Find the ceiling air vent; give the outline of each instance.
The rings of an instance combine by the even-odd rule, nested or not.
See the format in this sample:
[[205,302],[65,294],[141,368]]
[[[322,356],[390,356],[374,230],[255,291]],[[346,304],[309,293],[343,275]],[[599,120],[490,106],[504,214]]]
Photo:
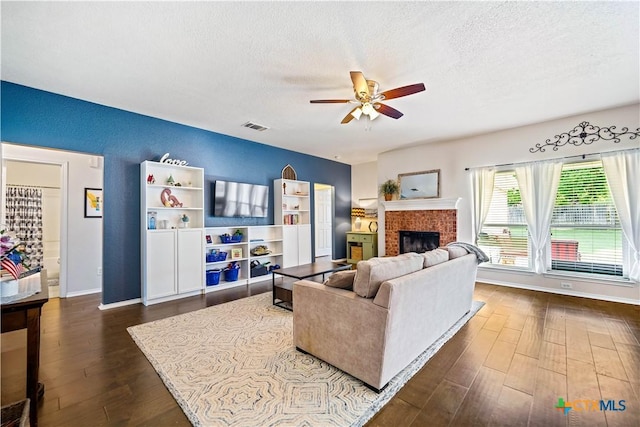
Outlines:
[[242,125],[242,126],[248,128],[259,131],[264,131],[269,129],[270,128],[251,122],[247,122]]

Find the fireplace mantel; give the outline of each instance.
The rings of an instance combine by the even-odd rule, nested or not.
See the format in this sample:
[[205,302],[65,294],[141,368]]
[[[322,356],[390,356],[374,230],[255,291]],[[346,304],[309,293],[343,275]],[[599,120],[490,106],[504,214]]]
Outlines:
[[422,210],[457,210],[461,198],[440,198],[436,199],[417,199],[386,201],[382,201],[381,203],[385,211],[399,211]]

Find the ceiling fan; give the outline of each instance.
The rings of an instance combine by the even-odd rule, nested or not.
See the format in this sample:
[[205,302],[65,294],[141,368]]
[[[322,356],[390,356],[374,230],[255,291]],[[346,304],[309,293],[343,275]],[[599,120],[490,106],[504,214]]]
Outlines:
[[363,114],[368,116],[371,121],[376,118],[381,114],[397,119],[403,116],[401,112],[380,102],[380,101],[398,98],[420,92],[425,90],[425,85],[421,83],[405,86],[382,92],[378,92],[378,82],[366,79],[361,71],[351,71],[350,73],[353,84],[355,96],[355,100],[341,99],[317,100],[311,100],[310,103],[355,103],[360,104],[353,109],[341,122],[343,124],[349,123],[354,118],[358,120]]

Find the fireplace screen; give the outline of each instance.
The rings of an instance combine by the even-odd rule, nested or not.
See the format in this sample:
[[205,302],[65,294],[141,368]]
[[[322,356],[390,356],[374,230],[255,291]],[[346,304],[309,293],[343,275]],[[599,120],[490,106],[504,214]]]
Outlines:
[[405,253],[412,252],[421,253],[438,248],[440,243],[440,232],[418,231],[399,231],[399,253]]

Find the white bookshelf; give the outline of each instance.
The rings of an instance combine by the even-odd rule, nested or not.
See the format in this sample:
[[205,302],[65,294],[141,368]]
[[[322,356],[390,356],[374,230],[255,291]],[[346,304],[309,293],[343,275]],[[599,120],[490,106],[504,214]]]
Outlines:
[[[211,237],[211,243],[206,242],[204,258],[213,250],[227,252],[227,258],[223,261],[205,262],[205,275],[207,270],[216,269],[222,270],[235,260],[240,266],[238,280],[229,282],[224,280],[224,272],[220,274],[219,284],[205,286],[205,292],[213,292],[225,289],[248,285],[248,284],[271,279],[271,274],[254,277],[251,277],[251,262],[256,260],[262,264],[268,263],[267,266],[278,264],[282,266],[282,250],[283,246],[282,233],[282,227],[278,225],[268,225],[264,226],[239,226],[211,227],[205,228],[204,235]],[[237,231],[243,234],[241,242],[224,243],[220,240],[220,236],[226,234],[233,235]],[[253,255],[252,250],[261,245],[267,246],[271,253],[263,255]],[[231,255],[234,249],[241,251],[241,257],[232,260]]]
[[306,181],[302,181],[283,179],[275,179],[274,184],[274,219],[275,223],[283,226],[283,267],[291,267],[311,262],[311,240],[310,183]]
[[[141,204],[140,214],[141,228],[141,289],[143,304],[148,305],[202,293],[204,286],[204,279],[202,254],[204,250],[203,238],[204,234],[204,169],[146,161],[140,165]],[[188,222],[181,221],[186,214]],[[171,176],[173,184],[167,182]],[[163,200],[167,202],[168,206],[163,204]],[[153,174],[153,180],[148,179]]]

